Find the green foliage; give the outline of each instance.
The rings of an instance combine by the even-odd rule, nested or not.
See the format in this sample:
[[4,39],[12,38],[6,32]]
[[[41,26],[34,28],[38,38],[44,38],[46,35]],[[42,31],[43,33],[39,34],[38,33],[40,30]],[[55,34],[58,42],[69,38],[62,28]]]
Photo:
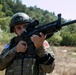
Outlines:
[[76,46],[76,33],[73,33],[72,36],[72,46]]
[[0,12],[2,9],[2,4],[0,4]]
[[68,26],[68,31],[71,33],[76,33],[76,24],[72,24]]
[[8,43],[10,39],[15,35],[13,34],[11,34],[6,31],[7,32],[4,31],[2,32],[0,32],[1,36],[0,39],[0,43],[5,44],[3,43]]
[[23,5],[21,4],[23,3],[17,2],[19,3],[15,3],[12,11],[15,13],[20,12],[25,12],[25,8],[27,8]]
[[6,15],[5,14],[4,12],[0,12],[0,18],[2,18]]
[[10,17],[5,17],[7,18],[0,18],[0,28],[5,31],[10,29],[9,28],[8,26],[9,26]]
[[61,41],[61,45],[72,46],[76,46],[76,33],[71,34],[70,32],[62,32],[61,35],[63,40]]
[[13,12],[9,10],[7,10],[6,15],[7,16],[12,16],[13,14]]
[[62,40],[62,38],[59,33],[60,32],[56,33],[52,36],[52,37],[48,39],[48,42],[51,44],[49,45],[54,45],[59,46]]

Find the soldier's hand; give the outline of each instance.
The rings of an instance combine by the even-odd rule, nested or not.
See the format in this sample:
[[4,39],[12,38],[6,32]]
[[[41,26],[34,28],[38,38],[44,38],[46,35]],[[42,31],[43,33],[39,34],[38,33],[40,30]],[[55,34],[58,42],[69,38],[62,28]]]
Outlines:
[[36,35],[32,35],[31,40],[32,40],[34,44],[37,49],[41,47],[42,45],[43,47],[43,43],[45,39],[45,35],[40,32],[40,36]]
[[19,52],[26,52],[27,48],[26,42],[25,41],[20,41],[17,45],[16,47],[16,51]]

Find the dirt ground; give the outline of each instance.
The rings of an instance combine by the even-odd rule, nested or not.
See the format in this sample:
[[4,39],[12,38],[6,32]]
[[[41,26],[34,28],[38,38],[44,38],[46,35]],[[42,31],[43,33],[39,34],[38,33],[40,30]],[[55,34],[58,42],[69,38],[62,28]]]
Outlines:
[[[53,72],[49,74],[46,75],[76,75],[76,47],[69,47],[63,46],[61,47],[52,47],[53,50],[55,55],[55,67]],[[0,75],[4,75],[4,71],[0,71]],[[0,50],[4,49],[3,48],[3,46],[0,46]]]
[[49,75],[76,75],[76,47],[68,47],[62,46],[64,47],[53,47],[53,48],[55,55],[55,68],[54,71]]

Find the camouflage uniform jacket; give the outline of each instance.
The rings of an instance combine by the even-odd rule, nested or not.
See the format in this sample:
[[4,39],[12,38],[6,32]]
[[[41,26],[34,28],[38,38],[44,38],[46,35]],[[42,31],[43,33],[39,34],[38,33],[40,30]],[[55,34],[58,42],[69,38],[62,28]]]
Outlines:
[[[0,70],[2,70],[6,69],[5,74],[6,75],[46,75],[46,73],[49,73],[53,71],[55,65],[54,60],[54,56],[53,58],[52,53],[48,53],[50,54],[46,53],[49,55],[47,58],[46,56],[42,58],[40,58],[38,54],[38,56],[35,57],[37,58],[30,58],[32,57],[28,58],[25,56],[24,58],[18,57],[17,59],[16,47],[14,47],[11,49],[9,49],[9,44],[6,46],[5,47],[0,55]],[[43,48],[43,47],[39,49],[40,51],[45,50],[47,49],[45,48]],[[47,48],[50,50],[50,47]],[[39,54],[39,52],[36,53]],[[47,45],[46,43],[45,45]]]

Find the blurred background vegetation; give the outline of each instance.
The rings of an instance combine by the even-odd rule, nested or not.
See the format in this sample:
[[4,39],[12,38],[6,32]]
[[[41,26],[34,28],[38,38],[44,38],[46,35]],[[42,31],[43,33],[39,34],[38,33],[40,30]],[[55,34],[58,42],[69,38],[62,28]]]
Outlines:
[[[33,6],[28,7],[25,5],[23,5],[21,0],[0,0],[0,44],[6,44],[8,41],[9,43],[9,41],[12,37],[13,35],[14,37],[14,34],[10,34],[9,29],[9,23],[12,16],[13,15],[18,12],[23,12],[27,14],[34,19],[35,19],[39,20],[40,24],[44,25],[50,22],[57,20],[57,15],[55,15],[55,12],[50,12],[46,10],[41,9],[36,6],[32,7]],[[76,24],[74,24],[67,26],[63,27],[60,31],[56,32],[53,36],[48,39],[48,43],[49,41],[50,45],[63,46],[76,46]],[[62,17],[62,22],[67,22],[67,20],[63,18]]]

